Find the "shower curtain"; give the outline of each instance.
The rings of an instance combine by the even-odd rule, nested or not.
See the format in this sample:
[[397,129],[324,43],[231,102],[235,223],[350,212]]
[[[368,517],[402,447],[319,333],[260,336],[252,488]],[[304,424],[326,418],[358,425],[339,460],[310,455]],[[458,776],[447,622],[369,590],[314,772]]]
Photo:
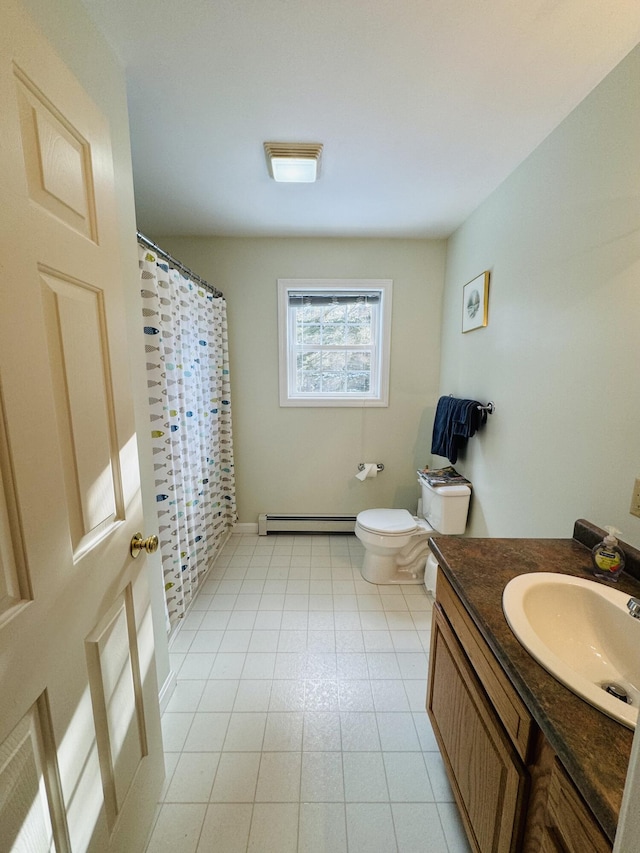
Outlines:
[[183,617],[199,586],[237,519],[236,510],[230,399],[226,302],[168,265],[162,256],[139,244],[139,252],[147,376],[156,501],[169,630]]

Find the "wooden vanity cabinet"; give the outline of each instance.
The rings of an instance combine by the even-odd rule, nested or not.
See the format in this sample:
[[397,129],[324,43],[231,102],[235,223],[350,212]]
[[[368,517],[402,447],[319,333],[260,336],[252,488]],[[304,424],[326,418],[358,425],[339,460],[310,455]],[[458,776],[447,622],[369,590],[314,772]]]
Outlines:
[[611,846],[527,710],[443,573],[439,570],[432,633],[427,698],[427,708],[470,845],[476,853],[609,853]]

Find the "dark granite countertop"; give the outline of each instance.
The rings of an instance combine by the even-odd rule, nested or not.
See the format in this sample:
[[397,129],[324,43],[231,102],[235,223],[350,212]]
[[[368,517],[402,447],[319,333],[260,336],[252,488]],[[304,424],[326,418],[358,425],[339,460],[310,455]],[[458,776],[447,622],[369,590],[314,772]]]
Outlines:
[[[595,579],[590,575],[590,542],[597,543],[599,530],[586,522],[577,522],[573,539],[481,539],[435,536],[430,541],[431,548],[473,621],[491,649],[608,837],[613,842],[617,825],[633,736],[633,732],[589,705],[553,678],[521,645],[509,628],[502,610],[502,592],[509,579],[524,573],[548,571]],[[640,596],[640,582],[625,572],[614,586],[633,595]],[[623,545],[627,558],[627,568],[636,569],[635,561],[640,555]]]

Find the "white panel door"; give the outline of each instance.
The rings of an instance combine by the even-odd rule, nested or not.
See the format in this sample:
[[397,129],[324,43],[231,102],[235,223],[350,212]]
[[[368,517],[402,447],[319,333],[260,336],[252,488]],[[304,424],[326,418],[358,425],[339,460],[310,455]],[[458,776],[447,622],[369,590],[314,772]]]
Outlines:
[[0,18],[0,851],[67,851],[142,851],[164,773],[150,608],[144,555],[133,561],[128,547],[133,534],[143,529],[138,465],[129,374],[112,155],[107,121],[14,0],[6,0]]

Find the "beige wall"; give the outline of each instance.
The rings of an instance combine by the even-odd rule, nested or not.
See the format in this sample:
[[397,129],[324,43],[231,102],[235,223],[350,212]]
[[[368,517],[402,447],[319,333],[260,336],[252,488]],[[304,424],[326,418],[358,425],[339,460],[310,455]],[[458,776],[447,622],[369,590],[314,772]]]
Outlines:
[[[563,537],[570,534],[574,519],[583,516],[600,525],[615,524],[628,542],[640,547],[640,521],[628,512],[635,477],[640,476],[640,192],[640,51],[638,47],[547,139],[465,223],[449,240],[443,319],[441,392],[495,401],[497,409],[481,435],[471,441],[458,467],[475,483],[470,535]],[[485,269],[491,270],[488,327],[461,335],[461,286]]]
[[[439,336],[445,245],[443,241],[322,239],[177,238],[161,237],[158,242],[225,292],[228,304],[234,440],[240,522],[256,522],[259,512],[354,513],[373,506],[405,507],[415,511],[418,494],[415,471],[429,460],[431,427],[439,375]],[[278,395],[277,278],[390,278],[394,281],[390,392],[389,408],[280,408]],[[361,482],[354,478],[359,461],[383,462],[386,470],[375,479]]]

